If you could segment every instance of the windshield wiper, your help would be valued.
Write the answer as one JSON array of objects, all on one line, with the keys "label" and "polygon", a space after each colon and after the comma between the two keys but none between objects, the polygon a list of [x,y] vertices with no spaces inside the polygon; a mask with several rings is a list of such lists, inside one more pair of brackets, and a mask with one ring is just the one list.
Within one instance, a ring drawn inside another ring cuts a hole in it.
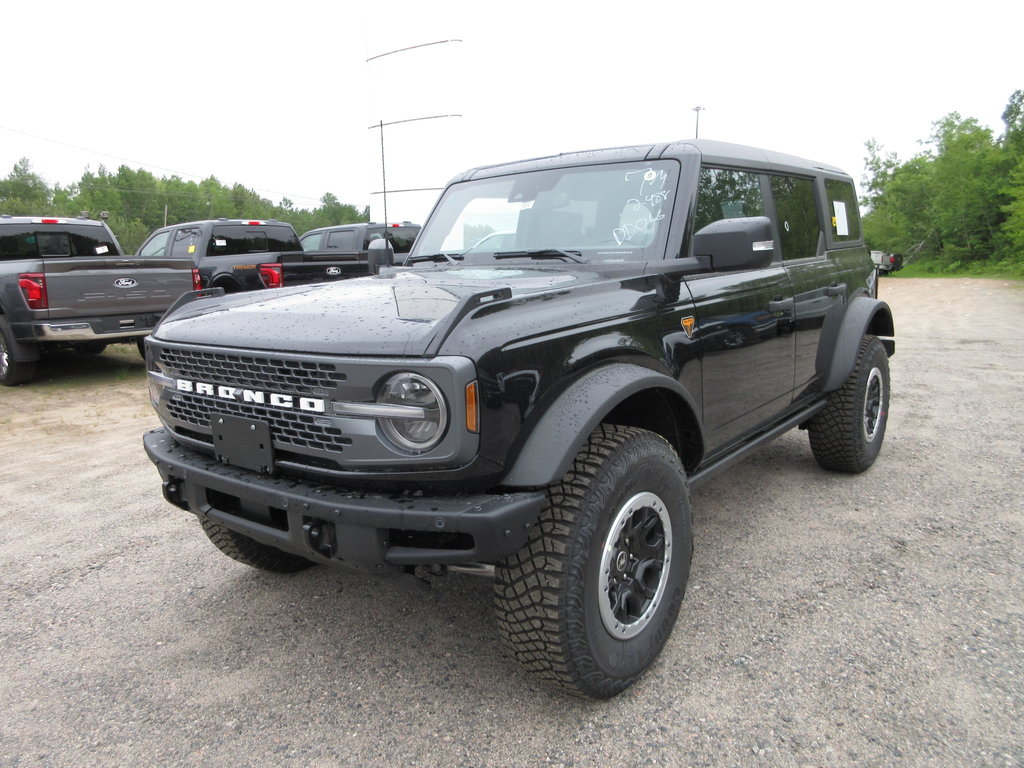
[{"label": "windshield wiper", "polygon": [[536,259],[553,258],[557,258],[566,259],[578,263],[588,263],[588,259],[582,258],[581,252],[565,250],[554,248],[513,251],[498,252],[494,254],[494,258],[498,259],[519,258],[523,257]]},{"label": "windshield wiper", "polygon": [[455,254],[438,253],[434,254],[422,254],[406,258],[404,263],[409,264],[425,261],[441,262],[446,261],[453,264],[457,261],[461,261],[464,257],[460,254]]}]

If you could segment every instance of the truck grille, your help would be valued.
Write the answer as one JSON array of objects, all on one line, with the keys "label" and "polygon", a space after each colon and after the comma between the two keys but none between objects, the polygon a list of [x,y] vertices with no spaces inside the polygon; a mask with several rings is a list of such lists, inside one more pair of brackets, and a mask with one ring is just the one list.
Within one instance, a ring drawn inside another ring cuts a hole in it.
[{"label": "truck grille", "polygon": [[273,409],[254,404],[233,402],[225,400],[212,401],[204,397],[181,393],[177,393],[167,404],[168,413],[174,418],[204,431],[208,430],[211,417],[215,414],[224,414],[257,419],[269,423],[275,442],[300,449],[339,452],[353,443],[351,439],[344,437],[340,429],[318,424],[316,416],[305,413]]},{"label": "truck grille", "polygon": [[186,349],[163,347],[159,353],[159,364],[164,370],[173,371],[178,377],[258,389],[302,393],[321,393],[333,391],[338,384],[346,380],[346,376],[333,363],[273,356],[218,353]]}]

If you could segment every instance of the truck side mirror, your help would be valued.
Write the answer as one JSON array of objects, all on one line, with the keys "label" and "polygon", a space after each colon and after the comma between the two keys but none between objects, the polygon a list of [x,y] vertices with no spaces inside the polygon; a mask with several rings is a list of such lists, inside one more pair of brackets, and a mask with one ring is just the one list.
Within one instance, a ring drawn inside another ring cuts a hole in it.
[{"label": "truck side mirror", "polygon": [[369,244],[367,252],[368,267],[370,274],[378,274],[381,268],[385,266],[392,266],[394,263],[394,252],[390,241],[384,238],[372,240]]},{"label": "truck side mirror", "polygon": [[718,220],[702,228],[693,236],[693,253],[698,260],[709,263],[711,268],[717,271],[731,271],[761,268],[770,264],[774,255],[774,244],[770,219],[762,216]]}]

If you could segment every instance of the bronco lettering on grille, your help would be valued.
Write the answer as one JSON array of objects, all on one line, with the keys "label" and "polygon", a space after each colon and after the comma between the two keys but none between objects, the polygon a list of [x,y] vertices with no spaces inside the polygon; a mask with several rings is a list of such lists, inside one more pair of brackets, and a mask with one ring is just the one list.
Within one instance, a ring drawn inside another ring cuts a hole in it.
[{"label": "bronco lettering on grille", "polygon": [[325,400],[317,398],[299,397],[287,394],[266,392],[238,387],[219,385],[183,379],[175,379],[175,390],[240,402],[323,414],[326,410]]}]

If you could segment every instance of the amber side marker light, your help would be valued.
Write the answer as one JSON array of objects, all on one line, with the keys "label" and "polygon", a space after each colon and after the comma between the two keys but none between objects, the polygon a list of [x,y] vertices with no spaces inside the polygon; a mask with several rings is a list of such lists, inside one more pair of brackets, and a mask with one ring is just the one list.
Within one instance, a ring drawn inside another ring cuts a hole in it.
[{"label": "amber side marker light", "polygon": [[479,416],[477,394],[477,382],[474,381],[466,386],[465,393],[466,426],[468,431],[475,433],[479,433]]}]

